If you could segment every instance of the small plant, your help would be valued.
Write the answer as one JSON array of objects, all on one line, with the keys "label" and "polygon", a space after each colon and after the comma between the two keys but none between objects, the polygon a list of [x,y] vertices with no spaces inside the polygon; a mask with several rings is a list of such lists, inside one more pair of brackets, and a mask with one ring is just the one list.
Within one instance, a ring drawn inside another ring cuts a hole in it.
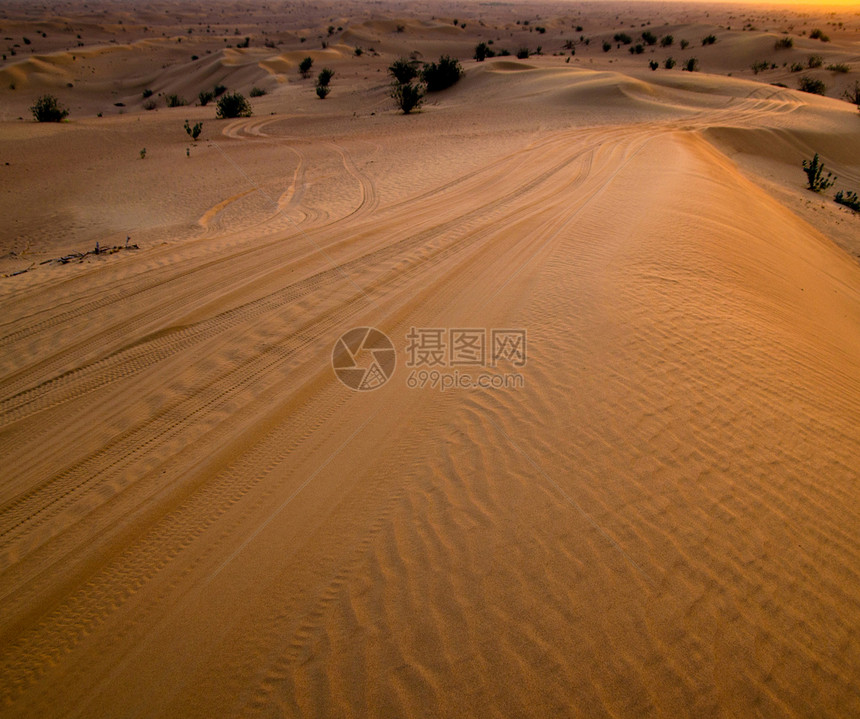
[{"label": "small plant", "polygon": [[154,94],[152,90],[148,88],[143,90],[142,95],[143,99],[145,99],[149,98]]},{"label": "small plant", "polygon": [[751,68],[756,76],[760,72],[766,71],[770,68],[770,64],[766,61],[760,61],[752,64]]},{"label": "small plant", "polygon": [[172,108],[183,106],[187,104],[185,100],[176,94],[170,94],[165,97],[167,107]]},{"label": "small plant", "polygon": [[602,44],[602,48],[604,52],[608,52],[612,49],[612,44],[608,41],[604,41]]},{"label": "small plant", "polygon": [[695,72],[699,70],[698,62],[697,58],[693,57],[688,59],[685,64],[683,68],[684,71]]},{"label": "small plant", "polygon": [[482,42],[475,46],[474,59],[481,63],[485,58],[492,57],[496,54],[486,43]]},{"label": "small plant", "polygon": [[441,56],[438,62],[425,64],[421,74],[423,80],[426,86],[427,92],[438,92],[454,85],[461,77],[463,73],[462,68],[457,60],[448,56]]},{"label": "small plant", "polygon": [[826,69],[832,72],[837,73],[846,73],[850,72],[850,67],[846,64],[841,63],[837,64],[833,64],[827,65]]},{"label": "small plant", "polygon": [[310,57],[305,57],[300,63],[298,67],[299,71],[303,78],[309,77],[311,69],[313,65],[313,59]]},{"label": "small plant", "polygon": [[403,58],[399,58],[389,66],[388,71],[396,83],[401,84],[406,84],[418,77],[419,72],[416,61]]},{"label": "small plant", "polygon": [[224,94],[218,98],[217,104],[216,117],[219,119],[226,119],[242,117],[250,117],[252,114],[252,109],[249,102],[241,93],[236,92]]},{"label": "small plant", "polygon": [[834,197],[835,202],[848,207],[856,212],[860,212],[860,200],[856,191],[847,191],[839,190]]},{"label": "small plant", "polygon": [[650,46],[656,44],[658,39],[652,32],[646,30],[642,32],[641,36],[643,41]]},{"label": "small plant", "polygon": [[150,111],[156,109],[158,103],[153,99],[149,99],[143,103],[143,110]]},{"label": "small plant", "polygon": [[802,71],[805,68],[802,64],[795,62],[790,66],[790,72],[794,73]]},{"label": "small plant", "polygon": [[798,85],[800,90],[811,94],[824,95],[826,91],[826,85],[822,80],[811,78],[807,76],[803,76],[799,79],[799,83]]},{"label": "small plant", "polygon": [[661,47],[668,47],[672,45],[674,41],[673,35],[667,35],[662,38],[660,42]]},{"label": "small plant", "polygon": [[689,41],[682,39],[680,42],[680,47],[682,50],[686,49],[689,45]]},{"label": "small plant", "polygon": [[323,69],[319,74],[317,80],[317,85],[323,87],[328,87],[332,78],[334,74],[333,70],[327,68],[323,68]]},{"label": "small plant", "polygon": [[217,98],[224,94],[227,90],[227,87],[219,83],[214,86],[213,90],[213,94],[215,98]]},{"label": "small plant", "polygon": [[625,33],[621,32],[617,33],[613,36],[613,40],[617,43],[628,45],[632,43],[632,37]]},{"label": "small plant", "polygon": [[674,68],[676,64],[676,62],[673,57],[669,57],[664,61],[664,65],[665,69],[669,69],[669,70]]},{"label": "small plant", "polygon": [[652,71],[656,71],[659,67],[659,63],[656,61],[653,60],[649,61],[649,66]]},{"label": "small plant", "polygon": [[847,90],[843,93],[843,98],[848,101],[856,105],[860,108],[860,82],[856,81],[853,89]]},{"label": "small plant", "polygon": [[820,29],[816,28],[811,31],[809,35],[810,39],[817,39],[823,42],[829,42],[830,38]]},{"label": "small plant", "polygon": [[44,95],[39,97],[30,109],[36,121],[41,123],[48,122],[60,122],[68,116],[69,110],[59,104],[57,98],[52,95]]},{"label": "small plant", "polygon": [[637,45],[629,47],[629,52],[632,54],[640,54],[644,53],[644,46],[640,43],[635,44]]},{"label": "small plant", "polygon": [[803,169],[807,177],[808,188],[814,192],[822,192],[831,186],[838,178],[832,176],[832,173],[828,172],[826,177],[823,177],[824,165],[819,158],[819,154],[816,153],[811,161],[804,160],[802,164]]},{"label": "small plant", "polygon": [[142,160],[146,159],[147,150],[144,146],[139,152],[140,159]]},{"label": "small plant", "polygon": [[187,134],[196,142],[202,131],[203,123],[201,122],[197,122],[192,127],[187,119],[185,121],[184,128]]},{"label": "small plant", "polygon": [[364,52],[362,48],[360,47],[355,47],[354,49],[354,53],[356,57],[360,57],[363,53]]},{"label": "small plant", "polygon": [[787,36],[777,39],[774,45],[775,50],[791,49],[793,46],[793,39]]},{"label": "small plant", "polygon": [[317,96],[321,99],[325,99],[332,89],[328,86],[316,85],[315,89]]},{"label": "small plant", "polygon": [[808,58],[807,65],[808,69],[813,69],[821,67],[823,64],[823,59],[821,56],[813,55]]},{"label": "small plant", "polygon": [[201,106],[205,106],[216,97],[213,91],[201,91],[198,95],[198,101]]},{"label": "small plant", "polygon": [[702,46],[711,45],[715,44],[717,40],[716,35],[710,34],[702,39]]},{"label": "small plant", "polygon": [[242,49],[248,48],[250,43],[250,39],[249,37],[245,37],[243,42],[238,43],[235,47]]},{"label": "small plant", "polygon": [[530,50],[524,47],[517,50],[516,57],[519,59],[528,59],[530,55]]},{"label": "small plant", "polygon": [[392,87],[391,96],[395,101],[404,114],[408,114],[413,110],[419,108],[423,101],[423,91],[420,85],[409,83],[395,83]]},{"label": "small plant", "polygon": [[257,97],[261,97],[267,95],[267,90],[254,86],[250,91],[249,95],[253,98]]}]

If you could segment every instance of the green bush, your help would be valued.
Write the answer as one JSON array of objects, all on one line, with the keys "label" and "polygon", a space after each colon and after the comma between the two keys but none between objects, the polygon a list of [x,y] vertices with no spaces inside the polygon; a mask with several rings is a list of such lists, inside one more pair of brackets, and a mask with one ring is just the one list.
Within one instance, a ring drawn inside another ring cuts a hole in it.
[{"label": "green bush", "polygon": [[821,30],[816,28],[811,31],[809,35],[810,39],[818,39],[824,42],[829,42],[830,38]]},{"label": "green bush", "polygon": [[222,84],[216,84],[213,89],[213,94],[215,98],[219,97],[227,91],[227,87]]},{"label": "green bush", "polygon": [[409,83],[395,83],[392,87],[391,96],[395,101],[404,114],[408,114],[414,109],[418,109],[422,103],[424,94],[420,85]]},{"label": "green bush", "polygon": [[206,106],[209,102],[213,100],[215,96],[214,92],[210,91],[201,91],[198,95],[198,101],[201,106]]},{"label": "green bush", "polygon": [[310,57],[305,57],[300,63],[298,67],[300,74],[305,78],[309,77],[311,69],[313,65],[313,59]]},{"label": "green bush", "polygon": [[817,192],[822,192],[831,186],[838,178],[832,177],[832,173],[828,172],[827,177],[823,177],[824,165],[819,158],[819,154],[815,153],[814,158],[810,161],[804,160],[802,164],[803,169],[807,177],[808,189]]},{"label": "green bush", "polygon": [[455,59],[448,56],[441,56],[438,62],[425,64],[421,74],[423,80],[426,86],[427,92],[437,92],[448,88],[458,82],[463,73],[460,63]]},{"label": "green bush", "polygon": [[68,116],[69,110],[61,105],[54,95],[44,95],[39,97],[30,109],[36,121],[41,123],[48,122],[60,122]]},{"label": "green bush", "polygon": [[170,94],[165,97],[166,105],[171,108],[183,106],[187,104],[185,100],[176,94]]},{"label": "green bush", "polygon": [[857,192],[839,190],[836,194],[834,200],[840,204],[848,207],[855,211],[860,212],[860,199],[858,196]]},{"label": "green bush", "polygon": [[530,55],[530,50],[527,48],[521,48],[517,50],[516,57],[519,59],[528,59]]},{"label": "green bush", "polygon": [[389,66],[388,71],[396,83],[401,84],[406,84],[418,77],[419,73],[416,61],[403,58],[399,58]]},{"label": "green bush", "polygon": [[612,49],[612,44],[608,41],[604,41],[602,44],[602,48],[604,52],[608,52]]},{"label": "green bush", "polygon": [[334,71],[328,68],[323,68],[319,74],[317,80],[317,86],[322,87],[328,87],[332,78],[334,74]]},{"label": "green bush", "polygon": [[492,57],[496,54],[494,52],[486,43],[482,42],[475,47],[474,57],[478,62],[482,62],[485,58]]},{"label": "green bush", "polygon": [[255,86],[250,90],[249,94],[251,98],[259,97],[267,95],[267,91],[264,89]]},{"label": "green bush", "polygon": [[680,42],[680,46],[682,50],[686,49],[689,45],[689,41],[682,39]]},{"label": "green bush", "polygon": [[833,64],[827,65],[826,69],[832,72],[839,73],[846,73],[850,72],[850,67],[846,64],[841,63],[837,64]]},{"label": "green bush", "polygon": [[823,66],[823,59],[821,56],[813,55],[808,58],[807,65],[808,68],[813,69]]},{"label": "green bush", "polygon": [[240,92],[224,94],[218,98],[217,104],[216,117],[219,119],[226,119],[242,117],[250,117],[252,113],[251,105]]},{"label": "green bush", "polygon": [[632,43],[632,37],[625,33],[621,32],[617,33],[613,36],[613,40],[617,43],[619,43],[627,45]]},{"label": "green bush", "polygon": [[331,91],[330,86],[326,85],[321,85],[317,84],[315,88],[316,93],[319,99],[325,99]]},{"label": "green bush", "polygon": [[790,71],[793,73],[802,71],[805,67],[801,64],[796,62],[790,66]]},{"label": "green bush", "polygon": [[664,62],[664,67],[667,69],[672,69],[676,65],[676,61],[672,57],[668,57]]},{"label": "green bush", "polygon": [[649,66],[652,71],[656,71],[659,67],[659,63],[656,61],[653,60],[649,61]]},{"label": "green bush", "polygon": [[824,95],[826,91],[826,85],[822,80],[811,78],[807,76],[804,76],[799,79],[799,89],[802,91],[813,94]]},{"label": "green bush", "polygon": [[644,47],[641,43],[637,43],[637,44],[629,48],[629,52],[632,54],[640,54],[644,53]]},{"label": "green bush", "polygon": [[197,122],[192,127],[187,119],[185,121],[184,128],[187,134],[195,141],[197,140],[200,135],[202,131],[203,123],[201,122]]},{"label": "green bush", "polygon": [[672,45],[674,41],[673,35],[667,35],[662,38],[660,42],[661,47],[668,47]]},{"label": "green bush", "polygon": [[712,45],[716,43],[717,39],[713,34],[707,36],[702,39],[702,45],[704,46],[708,45]]},{"label": "green bush", "polygon": [[776,50],[789,49],[793,47],[793,39],[790,37],[782,37],[775,42],[774,46]]},{"label": "green bush", "polygon": [[769,61],[760,61],[752,64],[751,68],[756,75],[769,69],[770,65]]},{"label": "green bush", "polygon": [[649,46],[657,44],[657,37],[651,32],[646,30],[641,33],[642,40]]},{"label": "green bush", "polygon": [[142,95],[143,99],[146,99],[150,97],[154,94],[152,90],[147,88],[143,90]]},{"label": "green bush", "polygon": [[695,72],[699,70],[697,58],[689,58],[686,62],[683,68],[684,71]]},{"label": "green bush", "polygon": [[856,81],[853,89],[846,90],[843,94],[843,98],[848,101],[860,107],[860,82]]}]

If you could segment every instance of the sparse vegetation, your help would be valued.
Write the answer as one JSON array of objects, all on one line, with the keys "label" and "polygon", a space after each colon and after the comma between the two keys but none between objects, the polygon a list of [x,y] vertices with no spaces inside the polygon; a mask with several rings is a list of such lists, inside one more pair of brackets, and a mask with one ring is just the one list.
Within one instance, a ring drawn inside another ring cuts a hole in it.
[{"label": "sparse vegetation", "polygon": [[149,99],[143,103],[143,110],[150,111],[156,109],[158,103],[153,99]]},{"label": "sparse vegetation", "polygon": [[665,69],[672,69],[676,66],[676,62],[673,57],[668,57],[664,62],[664,65]]},{"label": "sparse vegetation", "polygon": [[656,61],[653,60],[649,61],[649,66],[652,71],[656,71],[659,67],[659,63]]},{"label": "sparse vegetation", "polygon": [[688,59],[684,65],[683,70],[690,72],[695,72],[699,70],[698,62],[697,58],[693,57]]},{"label": "sparse vegetation", "polygon": [[265,89],[255,86],[250,90],[249,94],[251,98],[261,97],[267,95],[267,91]]},{"label": "sparse vegetation", "polygon": [[408,60],[404,58],[399,58],[389,66],[388,71],[396,83],[401,84],[406,84],[418,77],[419,73],[417,61],[413,60]]},{"label": "sparse vegetation", "polygon": [[702,46],[711,45],[715,44],[717,40],[716,35],[710,34],[702,39]]},{"label": "sparse vegetation", "polygon": [[398,107],[402,110],[403,114],[408,114],[414,109],[418,109],[422,103],[424,94],[422,87],[418,84],[413,84],[409,82],[404,84],[396,83],[392,86],[391,96],[397,103]]},{"label": "sparse vegetation", "polygon": [[658,39],[652,32],[646,30],[641,33],[642,40],[649,46],[656,44]]},{"label": "sparse vegetation", "polygon": [[319,99],[325,99],[331,91],[331,87],[327,86],[316,85],[315,91]]},{"label": "sparse vegetation", "polygon": [[680,42],[680,47],[682,50],[686,49],[689,45],[689,41],[682,39]]},{"label": "sparse vegetation", "polygon": [[824,164],[820,161],[819,154],[816,153],[811,161],[804,160],[802,164],[803,169],[807,177],[808,189],[817,192],[821,192],[829,188],[838,178],[832,176],[832,173],[828,172],[826,177],[823,176],[824,170]]},{"label": "sparse vegetation", "polygon": [[148,88],[143,90],[142,95],[143,99],[146,99],[150,97],[154,94],[152,90]]},{"label": "sparse vegetation", "polygon": [[425,64],[421,74],[421,76],[426,86],[427,92],[437,92],[448,88],[458,82],[463,73],[462,68],[457,60],[448,56],[441,56],[438,62]]},{"label": "sparse vegetation", "polygon": [[529,49],[524,47],[517,50],[516,57],[519,59],[528,59],[530,55]]},{"label": "sparse vegetation", "polygon": [[823,59],[821,56],[813,55],[808,58],[807,64],[808,68],[813,69],[821,67],[823,64]]},{"label": "sparse vegetation", "polygon": [[300,63],[298,69],[303,78],[308,78],[310,74],[311,69],[313,65],[313,59],[310,57],[305,57]]},{"label": "sparse vegetation", "polygon": [[215,98],[217,98],[224,94],[227,90],[227,87],[219,83],[214,86],[213,90],[213,94]]},{"label": "sparse vegetation", "polygon": [[192,127],[187,119],[185,121],[184,128],[187,134],[196,142],[202,132],[203,122],[197,122]]},{"label": "sparse vegetation", "polygon": [[835,195],[834,199],[837,203],[848,207],[856,212],[860,212],[860,200],[856,191],[847,191],[839,190]]},{"label": "sparse vegetation", "polygon": [[172,108],[184,106],[188,103],[182,98],[176,94],[170,94],[165,96],[165,100],[167,107]]},{"label": "sparse vegetation", "polygon": [[227,119],[243,117],[250,117],[252,114],[252,109],[250,104],[246,98],[239,92],[222,94],[218,99],[217,104],[216,117],[219,119]]},{"label": "sparse vegetation", "polygon": [[602,44],[602,48],[604,52],[608,52],[612,49],[612,44],[608,41],[604,41]]},{"label": "sparse vegetation", "polygon": [[823,42],[829,42],[830,40],[829,36],[825,34],[822,30],[816,28],[811,31],[809,35],[810,39],[817,39]]},{"label": "sparse vegetation", "polygon": [[751,68],[756,76],[760,72],[767,71],[770,67],[770,63],[767,61],[760,61],[752,64]]},{"label": "sparse vegetation", "polygon": [[141,160],[147,159],[146,158],[147,151],[145,147],[139,151],[139,156]]},{"label": "sparse vegetation", "polygon": [[625,33],[617,33],[613,36],[613,40],[617,43],[628,45],[632,43],[632,37]]},{"label": "sparse vegetation", "polygon": [[790,67],[790,72],[794,73],[802,71],[805,67],[800,63],[794,62]]},{"label": "sparse vegetation", "polygon": [[843,98],[848,101],[856,105],[860,108],[860,82],[856,81],[853,89],[846,90],[843,94]]},{"label": "sparse vegetation", "polygon": [[30,109],[36,121],[41,123],[50,122],[60,122],[68,116],[69,110],[61,105],[55,96],[51,95],[44,95],[39,97]]},{"label": "sparse vegetation", "polygon": [[474,58],[479,62],[483,61],[489,57],[493,57],[495,53],[486,43],[482,42],[475,47]]},{"label": "sparse vegetation", "polygon": [[660,43],[661,47],[668,47],[672,45],[674,41],[674,37],[671,35],[666,35],[661,39]]},{"label": "sparse vegetation", "polygon": [[629,52],[632,54],[640,54],[644,53],[644,47],[641,43],[637,43],[637,44],[629,48]]},{"label": "sparse vegetation", "polygon": [[826,85],[822,80],[809,77],[810,76],[802,76],[799,80],[798,86],[800,90],[811,94],[824,95],[826,91]]},{"label": "sparse vegetation", "polygon": [[334,71],[328,68],[324,68],[318,75],[315,89],[317,96],[321,99],[325,99],[331,91],[330,82],[334,74]]},{"label": "sparse vegetation", "polygon": [[837,73],[846,73],[850,72],[850,68],[847,64],[843,63],[837,64],[831,64],[827,65],[826,69],[832,72]]},{"label": "sparse vegetation", "polygon": [[775,41],[774,47],[776,50],[791,49],[793,46],[793,38],[786,36]]},{"label": "sparse vegetation", "polygon": [[210,91],[201,91],[198,95],[198,101],[201,106],[206,106],[209,102],[213,100],[215,96],[214,92]]}]

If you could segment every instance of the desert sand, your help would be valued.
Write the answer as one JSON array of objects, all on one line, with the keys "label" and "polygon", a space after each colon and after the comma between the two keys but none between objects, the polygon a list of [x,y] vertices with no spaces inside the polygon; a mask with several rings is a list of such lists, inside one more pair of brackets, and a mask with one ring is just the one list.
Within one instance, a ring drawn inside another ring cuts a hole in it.
[{"label": "desert sand", "polygon": [[[189,3],[3,2],[0,13],[0,310],[0,712],[5,717],[860,717],[860,216],[832,199],[836,189],[860,190],[860,112],[842,96],[860,77],[860,8],[661,3],[373,3],[325,4]],[[528,354],[460,372],[516,379],[503,387],[417,387],[408,336],[416,328],[525,331]],[[397,368],[374,390],[354,391],[332,369],[332,351],[343,332],[373,326],[392,340]],[[411,52],[421,61],[456,56],[466,74],[411,115],[401,115],[389,96],[388,65]],[[219,121],[196,97],[217,84],[253,97],[253,116]],[[825,194],[807,190],[801,162],[817,152],[838,180]],[[62,123],[35,123],[27,108],[47,92],[71,110]],[[645,31],[674,40],[633,55],[613,35]],[[316,98],[313,78],[323,66],[335,70],[328,99]],[[474,46],[489,41],[512,54],[476,62]],[[827,83],[824,97],[797,90],[801,74]],[[184,121],[204,123],[197,142],[184,133]],[[309,55],[313,76],[303,80],[297,66]],[[818,54],[824,65],[791,72]],[[189,104],[167,108],[171,93]],[[699,72],[680,69],[693,56]]]}]

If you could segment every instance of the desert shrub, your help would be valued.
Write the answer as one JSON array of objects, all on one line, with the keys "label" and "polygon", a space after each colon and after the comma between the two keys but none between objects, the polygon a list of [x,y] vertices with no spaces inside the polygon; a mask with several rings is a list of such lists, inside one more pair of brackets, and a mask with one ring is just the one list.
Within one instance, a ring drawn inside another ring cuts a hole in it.
[{"label": "desert shrub", "polygon": [[317,80],[317,86],[322,87],[328,87],[332,78],[334,74],[334,71],[328,68],[323,68],[319,74]]},{"label": "desert shrub", "polygon": [[799,80],[798,86],[800,90],[811,94],[824,95],[826,91],[826,84],[821,80],[806,76],[802,76]]},{"label": "desert shrub", "polygon": [[635,44],[637,45],[629,47],[629,52],[632,54],[640,54],[644,53],[644,46],[640,43]]},{"label": "desert shrub", "polygon": [[837,178],[832,176],[832,173],[828,172],[826,177],[823,176],[824,169],[824,164],[820,161],[818,152],[816,153],[811,161],[804,160],[802,164],[803,169],[807,177],[808,189],[817,192],[822,192],[831,186]]},{"label": "desert shrub", "polygon": [[790,66],[790,71],[793,73],[802,71],[805,67],[801,64],[796,62]]},{"label": "desert shrub", "polygon": [[146,148],[142,148],[139,152],[139,156],[142,160],[146,158],[146,154],[147,152]]},{"label": "desert shrub", "polygon": [[435,92],[443,90],[455,84],[461,77],[463,72],[459,62],[455,59],[448,56],[441,56],[438,62],[425,64],[422,73],[422,78],[426,86],[427,92]]},{"label": "desert shrub", "polygon": [[672,69],[676,65],[676,61],[672,57],[668,57],[664,62],[664,67],[667,69]]},{"label": "desert shrub", "polygon": [[807,63],[807,67],[811,69],[817,68],[823,66],[823,59],[821,56],[813,55],[808,58]]},{"label": "desert shrub", "polygon": [[219,119],[226,119],[242,117],[250,117],[252,114],[252,109],[250,104],[246,98],[239,92],[222,94],[218,99],[217,104],[216,117]]},{"label": "desert shrub", "polygon": [[363,48],[359,47],[354,47],[354,52],[355,56],[359,57],[364,53]]},{"label": "desert shrub", "polygon": [[617,33],[613,36],[613,40],[617,43],[626,44],[632,44],[632,37],[626,33],[620,32],[622,33]]},{"label": "desert shrub", "polygon": [[811,31],[809,35],[810,39],[818,39],[824,42],[829,42],[830,38],[820,29],[816,28]]},{"label": "desert shrub", "polygon": [[267,90],[255,86],[250,90],[249,94],[251,98],[259,97],[267,95]]},{"label": "desert shrub", "polygon": [[213,100],[215,96],[212,91],[201,91],[198,95],[198,101],[201,106],[206,106],[209,102]]},{"label": "desert shrub", "polygon": [[850,67],[846,64],[841,63],[837,64],[833,64],[827,65],[826,69],[832,72],[839,73],[846,73],[850,72]]},{"label": "desert shrub", "polygon": [[708,45],[712,45],[716,43],[717,39],[713,34],[707,36],[702,39],[702,45],[704,46]]},{"label": "desert shrub", "polygon": [[200,135],[202,131],[203,123],[201,122],[197,122],[192,127],[187,119],[185,121],[184,128],[187,134],[195,141],[197,140]]},{"label": "desert shrub", "polygon": [[68,116],[69,110],[61,105],[54,95],[44,95],[39,97],[30,109],[36,121],[41,123],[48,122],[60,122]]},{"label": "desert shrub", "polygon": [[321,85],[317,84],[315,89],[317,96],[321,99],[325,99],[331,91],[331,87],[327,85]]},{"label": "desert shrub", "polygon": [[241,49],[244,48],[248,48],[250,43],[250,39],[249,37],[245,37],[244,41],[237,44],[236,47]]},{"label": "desert shrub", "polygon": [[767,71],[770,67],[770,63],[767,61],[760,61],[752,64],[751,68],[756,76],[760,72]]},{"label": "desert shrub", "polygon": [[857,192],[839,190],[834,197],[835,202],[848,207],[855,211],[860,212],[860,199],[858,196]]},{"label": "desert shrub", "polygon": [[474,58],[475,59],[480,62],[484,61],[485,58],[492,57],[496,54],[486,43],[482,42],[475,47]]},{"label": "desert shrub", "polygon": [[860,82],[856,81],[853,89],[846,90],[843,94],[843,98],[848,101],[860,107]]},{"label": "desert shrub", "polygon": [[608,41],[604,41],[602,44],[602,48],[604,52],[608,52],[612,49],[612,44]]},{"label": "desert shrub", "polygon": [[401,84],[406,84],[418,77],[419,72],[416,61],[403,58],[399,58],[389,66],[388,71],[396,83]]},{"label": "desert shrub", "polygon": [[659,63],[656,61],[653,60],[649,61],[649,66],[652,71],[656,71],[659,67]]},{"label": "desert shrub", "polygon": [[305,78],[309,77],[310,72],[313,64],[313,59],[310,57],[305,57],[300,63],[298,67],[300,74]]},{"label": "desert shrub", "polygon": [[655,45],[657,42],[657,37],[651,32],[646,30],[642,32],[641,36],[643,41],[648,45]]},{"label": "desert shrub", "polygon": [[154,94],[152,90],[148,88],[143,90],[142,95],[143,99],[146,99],[150,97]]},{"label": "desert shrub", "polygon": [[661,47],[668,47],[672,45],[674,41],[673,35],[667,35],[662,38],[660,42]]},{"label": "desert shrub", "polygon": [[775,41],[774,47],[776,50],[789,49],[793,48],[793,39],[790,37],[782,37]]},{"label": "desert shrub", "polygon": [[530,52],[528,48],[521,48],[517,50],[516,57],[519,59],[526,59],[530,56]]},{"label": "desert shrub", "polygon": [[684,71],[695,72],[699,70],[698,62],[697,58],[688,58],[683,68]]},{"label": "desert shrub", "polygon": [[680,46],[682,50],[687,48],[689,45],[689,41],[682,39],[680,42]]},{"label": "desert shrub", "polygon": [[391,96],[395,101],[404,114],[408,114],[414,109],[418,109],[422,103],[424,94],[420,85],[409,83],[396,83],[392,85]]},{"label": "desert shrub", "polygon": [[156,109],[157,103],[155,99],[149,99],[143,103],[143,110],[150,111]]},{"label": "desert shrub", "polygon": [[184,98],[182,98],[176,94],[170,94],[165,97],[166,106],[172,108],[176,107],[185,106],[187,103]]},{"label": "desert shrub", "polygon": [[511,55],[510,51],[504,48],[499,51],[499,55],[503,57],[506,57]]},{"label": "desert shrub", "polygon": [[224,94],[227,90],[227,87],[219,83],[214,86],[213,90],[213,94],[215,98],[217,98]]}]

